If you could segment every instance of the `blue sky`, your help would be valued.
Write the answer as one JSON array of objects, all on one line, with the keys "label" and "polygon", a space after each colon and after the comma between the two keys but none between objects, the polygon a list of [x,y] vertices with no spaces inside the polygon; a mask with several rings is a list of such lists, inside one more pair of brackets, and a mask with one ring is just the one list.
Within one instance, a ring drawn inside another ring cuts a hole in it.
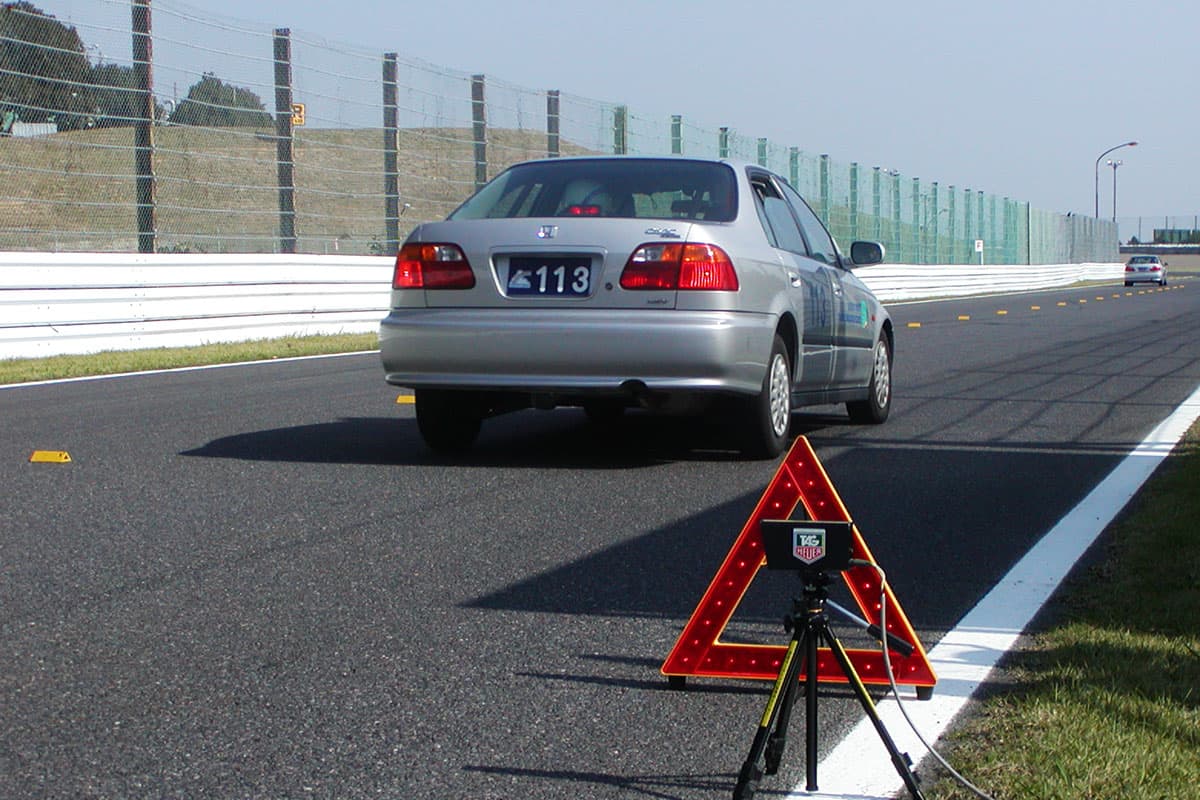
[{"label": "blue sky", "polygon": [[[717,2],[712,0],[637,2],[625,0],[556,4],[523,0],[400,2],[281,0],[210,0],[188,4],[170,0],[152,0],[153,7],[183,8],[267,32],[277,27],[370,51],[398,51],[402,56],[535,89],[556,88],[573,95],[628,104],[634,112],[677,114],[706,127],[731,126],[740,133],[862,164],[899,169],[903,175],[1010,196],[1048,210],[1093,214],[1097,155],[1113,145],[1136,139],[1140,145],[1119,151],[1118,216],[1146,218],[1147,231],[1169,214],[1189,217],[1200,212],[1200,162],[1196,131],[1200,52],[1193,39],[1200,26],[1200,3],[1102,0],[910,0]],[[33,0],[36,7],[78,27],[128,23],[128,0]],[[1100,164],[1100,216],[1112,215],[1112,169]],[[107,50],[128,60],[128,32],[113,30]]]}]

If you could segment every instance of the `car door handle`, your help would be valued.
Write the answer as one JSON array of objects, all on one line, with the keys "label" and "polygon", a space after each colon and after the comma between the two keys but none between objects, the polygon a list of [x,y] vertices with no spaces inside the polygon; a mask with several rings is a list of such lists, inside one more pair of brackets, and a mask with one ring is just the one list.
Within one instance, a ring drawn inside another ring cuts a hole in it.
[{"label": "car door handle", "polygon": [[789,273],[788,276],[793,287],[801,287],[803,282],[801,276],[795,273]]}]

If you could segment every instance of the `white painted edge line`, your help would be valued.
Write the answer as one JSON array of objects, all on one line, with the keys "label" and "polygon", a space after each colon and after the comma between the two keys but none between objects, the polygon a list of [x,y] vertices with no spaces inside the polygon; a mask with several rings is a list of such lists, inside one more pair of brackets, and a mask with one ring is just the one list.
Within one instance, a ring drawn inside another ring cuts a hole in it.
[{"label": "white painted edge line", "polygon": [[[1008,650],[1085,551],[1132,498],[1200,416],[1200,386],[1072,510],[1056,524],[928,654],[938,678],[932,700],[919,701],[906,694],[903,705],[926,740],[935,743]],[[791,791],[789,798],[826,798],[844,800],[887,800],[906,790],[872,724],[865,717],[818,765],[818,785],[834,791],[805,792],[802,784]],[[901,752],[907,752],[916,763],[930,757],[906,722],[891,693],[878,704],[879,715]]]},{"label": "white painted edge line", "polygon": [[378,350],[368,350],[339,353],[274,358],[203,365],[98,375],[9,384],[0,384],[0,390],[35,387],[69,383],[86,382],[155,375],[209,370],[321,359],[378,353]]}]

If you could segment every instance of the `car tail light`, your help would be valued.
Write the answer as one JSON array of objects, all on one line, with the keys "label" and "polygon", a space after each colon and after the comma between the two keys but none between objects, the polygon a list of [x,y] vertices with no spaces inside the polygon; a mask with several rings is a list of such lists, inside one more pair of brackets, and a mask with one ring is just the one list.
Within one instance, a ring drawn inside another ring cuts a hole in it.
[{"label": "car tail light", "polygon": [[1126,265],[1125,270],[1125,272],[1134,272],[1137,270],[1131,265]]},{"label": "car tail light", "polygon": [[729,257],[721,248],[706,244],[656,244],[644,244],[636,249],[626,264],[620,279],[621,287],[628,290],[686,290],[737,291],[739,287],[736,272]]},{"label": "car tail light", "polygon": [[411,243],[403,246],[397,255],[392,286],[396,289],[470,289],[476,284],[474,274],[461,248],[452,244],[441,244]]},{"label": "car tail light", "polygon": [[1154,264],[1150,266],[1150,271],[1161,271],[1161,266],[1156,264]]}]

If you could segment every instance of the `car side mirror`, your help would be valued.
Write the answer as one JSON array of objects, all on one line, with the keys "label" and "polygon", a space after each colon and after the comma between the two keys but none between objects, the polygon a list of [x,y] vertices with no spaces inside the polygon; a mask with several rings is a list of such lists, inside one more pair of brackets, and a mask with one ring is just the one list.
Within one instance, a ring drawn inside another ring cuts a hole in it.
[{"label": "car side mirror", "polygon": [[850,257],[853,266],[868,266],[883,263],[885,255],[885,250],[882,244],[870,241],[856,241],[851,244]]}]

